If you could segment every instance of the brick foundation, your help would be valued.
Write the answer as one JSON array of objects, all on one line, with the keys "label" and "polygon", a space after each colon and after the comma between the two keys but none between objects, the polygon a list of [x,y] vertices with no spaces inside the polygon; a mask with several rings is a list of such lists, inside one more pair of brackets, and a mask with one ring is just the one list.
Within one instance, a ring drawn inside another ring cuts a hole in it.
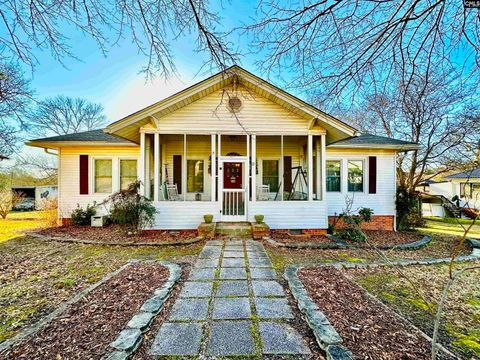
[{"label": "brick foundation", "polygon": [[[370,222],[363,222],[361,225],[361,229],[366,230],[383,230],[394,231],[394,215],[373,215]],[[344,222],[341,220],[336,223],[336,229],[340,229],[344,227]],[[328,218],[329,224],[333,224],[335,217],[330,215]]]}]

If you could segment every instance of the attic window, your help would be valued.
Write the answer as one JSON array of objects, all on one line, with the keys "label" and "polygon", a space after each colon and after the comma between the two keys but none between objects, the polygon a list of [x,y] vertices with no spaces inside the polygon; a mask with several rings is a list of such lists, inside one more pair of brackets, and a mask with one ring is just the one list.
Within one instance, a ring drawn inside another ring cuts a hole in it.
[{"label": "attic window", "polygon": [[235,112],[241,109],[242,103],[240,99],[236,96],[233,96],[228,99],[228,109],[229,107],[230,111]]}]

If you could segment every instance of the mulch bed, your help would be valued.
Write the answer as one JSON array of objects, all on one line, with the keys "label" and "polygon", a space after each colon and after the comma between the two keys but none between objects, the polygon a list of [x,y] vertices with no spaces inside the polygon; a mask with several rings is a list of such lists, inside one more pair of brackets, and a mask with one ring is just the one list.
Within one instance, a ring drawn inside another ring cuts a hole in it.
[{"label": "mulch bed", "polygon": [[129,266],[104,284],[94,290],[84,298],[76,303],[63,314],[44,327],[32,337],[17,345],[8,352],[0,355],[1,359],[99,359],[106,354],[109,345],[118,335],[132,317],[137,313],[144,302],[153,295],[154,290],[167,281],[169,274],[168,269],[158,264],[137,263]]},{"label": "mulch bed", "polygon": [[308,234],[296,235],[292,235],[288,233],[274,230],[270,230],[270,238],[278,242],[286,244],[297,243],[316,243],[335,244],[335,241],[324,235],[312,235]]},{"label": "mulch bed", "polygon": [[[356,359],[430,359],[431,345],[417,330],[401,319],[394,313],[376,301],[370,298],[360,286],[344,277],[340,271],[331,267],[301,269],[299,276],[310,295],[335,328],[344,339],[344,345],[352,351]],[[446,355],[442,354],[438,358],[449,359]]]},{"label": "mulch bed", "polygon": [[72,238],[91,241],[95,241],[109,243],[132,242],[152,243],[169,242],[181,242],[195,239],[197,236],[197,230],[167,231],[154,230],[150,231],[145,231],[138,235],[126,235],[124,229],[116,225],[110,225],[102,228],[98,227],[69,225],[60,227],[47,229],[38,232],[40,235],[67,238]]},{"label": "mulch bed", "polygon": [[352,242],[345,239],[339,237],[339,235],[335,236],[349,244],[361,246],[375,245],[380,246],[392,246],[411,243],[422,239],[425,236],[415,231],[401,231],[375,230],[363,230],[368,239],[368,242]]}]

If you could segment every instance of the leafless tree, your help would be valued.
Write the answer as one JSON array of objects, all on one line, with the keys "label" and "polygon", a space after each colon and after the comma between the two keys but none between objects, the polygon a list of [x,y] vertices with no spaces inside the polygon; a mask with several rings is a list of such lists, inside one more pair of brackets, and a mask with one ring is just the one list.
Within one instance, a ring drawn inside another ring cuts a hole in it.
[{"label": "leafless tree", "polygon": [[18,66],[12,64],[0,63],[0,154],[7,156],[11,154],[17,149],[19,138],[18,131],[27,128],[27,123],[24,121],[27,109],[32,99],[32,93],[29,82],[25,79]]},{"label": "leafless tree", "polygon": [[36,108],[32,112],[30,116],[30,126],[36,135],[39,133],[51,135],[62,135],[101,128],[106,122],[106,118],[103,114],[103,106],[95,103],[91,103],[84,99],[80,98],[72,98],[64,96],[59,96],[38,102]]},{"label": "leafless tree", "polygon": [[477,9],[465,9],[463,1],[445,0],[411,0],[393,1],[389,0],[291,1],[270,0],[261,3],[260,10],[261,15],[255,24],[246,27],[247,31],[253,32],[259,53],[267,55],[267,59],[262,58],[258,65],[270,72],[290,70],[294,75],[290,85],[322,93],[323,99],[330,99],[348,91],[351,95],[362,88],[376,89],[380,91],[394,79],[401,78],[408,85],[418,74],[428,78],[432,69],[441,69],[445,74],[456,68],[461,74],[461,80],[478,79],[480,60],[480,14]]},{"label": "leafless tree", "polygon": [[209,64],[222,68],[237,59],[223,33],[217,30],[220,20],[217,14],[209,10],[206,0],[148,0],[140,1],[112,0],[106,1],[100,0],[80,1],[5,0],[0,9],[0,25],[4,30],[5,35],[0,38],[0,58],[14,58],[33,67],[37,60],[34,54],[35,49],[49,50],[60,63],[67,57],[75,57],[72,41],[67,35],[69,29],[79,31],[94,40],[102,52],[107,53],[110,47],[123,39],[130,39],[137,48],[148,59],[143,71],[150,77],[156,74],[167,76],[176,70],[170,45],[184,35],[196,34],[197,50],[209,54]]},{"label": "leafless tree", "polygon": [[413,142],[420,143],[421,149],[398,156],[397,178],[399,183],[410,191],[414,191],[419,182],[452,170],[469,160],[474,160],[469,156],[474,154],[480,140],[480,107],[475,98],[475,93],[466,87],[457,87],[457,82],[440,74],[436,76],[431,75],[429,79],[418,76],[407,85],[401,80],[395,84],[391,84],[383,93],[368,94],[355,106],[351,120],[363,131]]}]

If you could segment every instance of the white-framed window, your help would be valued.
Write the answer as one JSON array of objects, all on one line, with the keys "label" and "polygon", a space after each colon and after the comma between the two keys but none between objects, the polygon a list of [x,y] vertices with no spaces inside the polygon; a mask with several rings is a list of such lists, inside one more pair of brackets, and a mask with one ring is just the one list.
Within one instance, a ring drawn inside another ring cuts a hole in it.
[{"label": "white-framed window", "polygon": [[93,160],[94,162],[94,193],[112,193],[113,177],[112,176],[112,158],[97,158]]},{"label": "white-framed window", "polygon": [[347,167],[347,186],[348,192],[364,192],[364,160],[348,160]]},{"label": "white-framed window", "polygon": [[341,192],[342,175],[342,171],[341,167],[342,165],[341,160],[326,160],[326,192]]},{"label": "white-framed window", "polygon": [[187,193],[204,193],[204,163],[205,163],[203,159],[187,159]]},{"label": "white-framed window", "polygon": [[127,189],[130,184],[134,183],[137,179],[137,159],[119,159],[119,177],[120,189],[123,190]]}]

